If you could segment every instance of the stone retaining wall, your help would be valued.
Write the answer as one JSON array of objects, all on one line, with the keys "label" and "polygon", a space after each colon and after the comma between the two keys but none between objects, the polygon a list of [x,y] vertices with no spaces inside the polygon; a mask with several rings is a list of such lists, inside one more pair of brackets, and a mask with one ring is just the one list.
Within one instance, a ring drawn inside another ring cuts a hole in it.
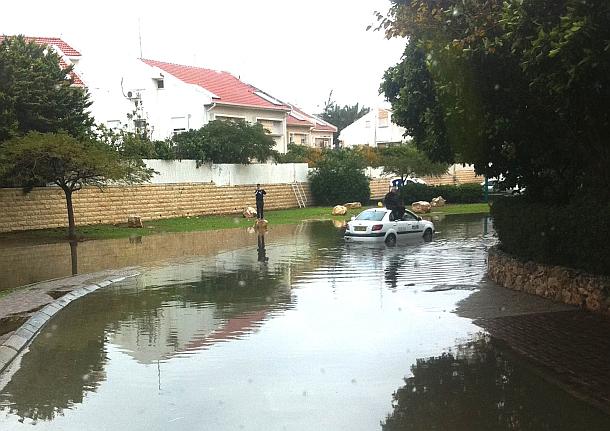
[{"label": "stone retaining wall", "polygon": [[[237,186],[219,187],[212,184],[166,184],[160,185],[147,184],[127,187],[115,186],[100,189],[90,186],[74,193],[73,199],[76,223],[80,225],[124,223],[129,215],[139,215],[145,220],[189,216],[240,213],[245,205],[255,206],[254,186]],[[0,189],[0,232],[63,227],[67,226],[67,214],[64,194],[61,189],[55,187],[37,188],[25,196],[20,189]],[[267,194],[265,201],[265,210],[299,207],[290,184],[270,184],[264,186]],[[308,183],[301,183],[310,203],[312,202]]]},{"label": "stone retaining wall", "polygon": [[567,304],[576,305],[587,310],[604,313],[610,315],[610,277],[598,276],[559,266],[553,266],[530,262],[524,262],[501,251],[496,247],[489,249],[488,268],[488,274],[491,279],[500,285],[507,288],[541,296],[549,299]]}]

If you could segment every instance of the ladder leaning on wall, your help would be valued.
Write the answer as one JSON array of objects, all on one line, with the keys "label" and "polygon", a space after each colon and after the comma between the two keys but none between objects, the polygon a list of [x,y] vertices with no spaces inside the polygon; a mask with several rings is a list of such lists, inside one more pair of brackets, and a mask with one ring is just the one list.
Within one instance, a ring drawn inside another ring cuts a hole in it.
[{"label": "ladder leaning on wall", "polygon": [[293,182],[292,184],[292,188],[296,198],[299,208],[305,208],[307,205],[307,198],[305,194],[304,190],[301,184],[297,182]]}]

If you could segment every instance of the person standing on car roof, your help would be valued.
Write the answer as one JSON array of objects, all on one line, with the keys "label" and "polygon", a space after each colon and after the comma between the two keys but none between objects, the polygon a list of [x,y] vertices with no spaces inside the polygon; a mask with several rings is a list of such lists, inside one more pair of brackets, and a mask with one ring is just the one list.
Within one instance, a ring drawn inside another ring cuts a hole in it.
[{"label": "person standing on car roof", "polygon": [[388,193],[384,196],[384,204],[387,209],[392,211],[392,216],[394,220],[400,220],[404,215],[405,211],[405,207],[403,206],[397,191],[397,187],[393,186]]},{"label": "person standing on car roof", "polygon": [[257,219],[261,221],[264,217],[263,218],[264,199],[264,195],[266,195],[266,191],[265,190],[260,188],[260,184],[258,184],[257,183],[255,192],[256,202]]}]

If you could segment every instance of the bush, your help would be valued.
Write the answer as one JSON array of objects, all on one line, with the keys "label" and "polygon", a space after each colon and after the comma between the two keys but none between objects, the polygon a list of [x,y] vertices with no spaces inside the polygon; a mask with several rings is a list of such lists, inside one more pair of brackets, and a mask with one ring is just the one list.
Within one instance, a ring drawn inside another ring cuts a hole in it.
[{"label": "bush", "polygon": [[401,188],[400,194],[403,201],[407,206],[413,202],[418,201],[430,201],[434,198],[441,196],[449,203],[472,203],[483,202],[484,199],[482,187],[478,184],[449,185],[429,186],[430,185],[414,184],[410,183]]},{"label": "bush", "polygon": [[317,167],[310,175],[310,186],[312,194],[316,203],[323,205],[335,205],[355,201],[363,203],[367,203],[370,199],[370,191],[369,180],[363,172],[364,166],[364,160],[356,153],[349,150],[332,150],[324,152],[324,157],[318,161]]},{"label": "bush", "polygon": [[501,250],[520,258],[546,264],[565,266],[597,274],[610,275],[610,223],[610,204],[606,202],[598,203],[588,201],[586,206],[576,203],[558,206],[526,201],[525,197],[505,197],[496,199],[491,208],[494,226],[499,238]]},{"label": "bush", "polygon": [[308,163],[309,168],[315,167],[322,156],[323,151],[319,148],[310,147],[305,145],[288,144],[288,153],[278,155],[277,161],[280,163]]}]

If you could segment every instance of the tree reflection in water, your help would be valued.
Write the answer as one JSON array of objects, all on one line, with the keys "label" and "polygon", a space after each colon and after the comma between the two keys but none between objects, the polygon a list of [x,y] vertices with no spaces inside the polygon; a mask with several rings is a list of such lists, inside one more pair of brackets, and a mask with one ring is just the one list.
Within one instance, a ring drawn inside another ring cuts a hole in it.
[{"label": "tree reflection in water", "polygon": [[609,430],[608,417],[587,404],[575,401],[572,396],[545,380],[531,369],[511,359],[510,353],[504,352],[486,337],[481,336],[474,341],[458,346],[456,353],[445,353],[441,356],[418,360],[411,369],[413,376],[405,379],[406,384],[393,394],[393,411],[381,425],[383,431],[412,430],[465,430],[472,431],[513,430],[517,431],[564,430]]},{"label": "tree reflection in water", "polygon": [[[284,281],[283,268],[269,269],[265,264],[263,272],[256,266],[237,266],[231,271],[203,271],[199,280],[188,283],[178,283],[160,286],[149,285],[144,288],[131,285],[104,289],[71,304],[53,318],[52,324],[48,325],[34,341],[22,359],[20,367],[0,392],[0,409],[32,422],[49,421],[82,402],[89,392],[95,392],[106,378],[105,370],[108,362],[107,345],[122,342],[130,345],[118,345],[125,353],[135,349],[134,358],[143,360],[139,355],[154,354],[154,362],[166,360],[184,351],[203,349],[217,342],[241,337],[257,329],[271,313],[291,308],[292,297]],[[197,311],[215,325],[203,334],[197,318],[189,320],[189,316],[198,316]],[[160,328],[171,325],[168,338]],[[168,304],[176,313],[169,313]],[[181,339],[172,339],[172,333]]]}]

